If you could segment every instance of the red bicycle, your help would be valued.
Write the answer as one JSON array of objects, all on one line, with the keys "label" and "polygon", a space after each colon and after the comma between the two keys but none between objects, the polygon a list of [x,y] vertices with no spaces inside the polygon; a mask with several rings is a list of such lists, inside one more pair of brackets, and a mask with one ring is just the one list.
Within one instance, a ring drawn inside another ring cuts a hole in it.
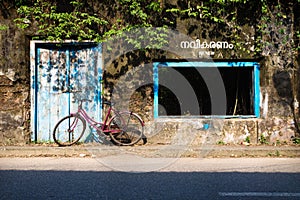
[{"label": "red bicycle", "polygon": [[[109,106],[105,118],[103,122],[97,122],[89,116],[85,110],[83,109],[82,104],[85,100],[90,102],[92,101],[87,99],[79,100],[78,108],[77,112],[71,114],[61,119],[56,125],[53,132],[53,138],[56,143],[60,146],[69,146],[74,144],[78,142],[81,138],[85,132],[87,123],[97,132],[98,136],[105,136],[105,138],[109,138],[114,144],[119,145],[123,145],[128,146],[133,145],[137,143],[143,138],[144,124],[143,120],[135,113],[127,111],[120,112],[116,110],[112,107],[112,103],[106,101],[102,103]],[[115,114],[111,117],[110,117],[112,113]]]}]

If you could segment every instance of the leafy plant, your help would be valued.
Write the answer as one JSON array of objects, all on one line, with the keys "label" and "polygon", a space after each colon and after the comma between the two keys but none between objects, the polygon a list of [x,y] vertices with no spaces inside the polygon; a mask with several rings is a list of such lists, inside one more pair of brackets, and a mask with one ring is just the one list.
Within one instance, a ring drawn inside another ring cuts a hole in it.
[{"label": "leafy plant", "polygon": [[8,29],[9,27],[6,25],[0,25],[0,31],[3,31]]},{"label": "leafy plant", "polygon": [[259,140],[261,144],[268,144],[267,139],[264,135],[260,135],[260,136]]},{"label": "leafy plant", "polygon": [[250,143],[250,137],[248,135],[245,140],[245,142]]},{"label": "leafy plant", "polygon": [[[282,8],[282,3],[279,1],[271,3],[270,1],[266,0],[255,1],[245,0],[231,0],[227,1],[223,0],[211,0],[207,1],[198,2],[194,1],[188,1],[185,5],[180,8],[176,7],[171,7],[165,11],[172,13],[177,16],[183,18],[194,18],[201,22],[205,22],[209,23],[213,26],[219,27],[227,32],[226,36],[235,46],[234,51],[239,53],[240,55],[253,57],[256,56],[260,57],[260,56],[271,53],[268,51],[271,46],[275,51],[277,46],[273,43],[269,43],[271,32],[279,36],[278,43],[287,44],[295,47],[290,50],[296,50],[300,49],[299,45],[295,45],[286,31],[286,27],[284,23],[289,16],[284,8]],[[241,16],[239,7],[254,7],[254,10],[253,14],[260,19],[256,22],[255,29],[256,33],[254,38],[248,34],[241,25],[244,23],[240,16]]]},{"label": "leafy plant", "polygon": [[295,51],[299,51],[300,49],[300,41],[299,43],[300,39],[300,31],[296,31],[295,34],[298,41],[298,45],[296,46],[295,47]]},{"label": "leafy plant", "polygon": [[223,145],[227,144],[223,141],[221,140],[216,143],[219,145]]},{"label": "leafy plant", "polygon": [[300,144],[300,138],[293,138],[293,143],[296,144]]},{"label": "leafy plant", "polygon": [[280,140],[276,140],[276,145],[280,145],[281,144]]},{"label": "leafy plant", "polygon": [[[106,4],[101,5],[108,8],[100,11],[95,9],[94,6],[87,1],[71,0],[68,7],[61,9],[59,1],[37,0],[32,4],[23,3],[19,1],[17,10],[19,17],[14,20],[17,26],[22,29],[30,31],[31,30],[36,29],[36,38],[54,41],[62,41],[68,39],[80,41],[85,40],[100,42],[106,41],[113,36],[119,36],[123,33],[140,27],[152,27],[155,23],[151,16],[159,16],[162,11],[159,0],[146,1],[140,0],[116,0]],[[142,45],[138,44],[143,38],[133,41],[128,38],[127,42],[137,47]],[[163,35],[161,34],[155,34],[150,38],[154,38],[155,42],[159,44]],[[148,32],[143,33],[148,35]]]},{"label": "leafy plant", "polygon": [[98,40],[101,36],[91,27],[96,27],[108,24],[107,20],[89,14],[85,12],[79,12],[83,4],[75,1],[70,1],[70,6],[73,6],[75,8],[70,12],[58,12],[57,7],[54,3],[46,1],[36,1],[33,6],[28,6],[24,5],[19,7],[18,13],[21,17],[14,20],[19,28],[24,29],[31,27],[33,22],[38,22],[37,27],[37,34],[49,40],[56,40],[60,41],[64,39],[78,39],[79,41],[83,39],[93,39]]}]

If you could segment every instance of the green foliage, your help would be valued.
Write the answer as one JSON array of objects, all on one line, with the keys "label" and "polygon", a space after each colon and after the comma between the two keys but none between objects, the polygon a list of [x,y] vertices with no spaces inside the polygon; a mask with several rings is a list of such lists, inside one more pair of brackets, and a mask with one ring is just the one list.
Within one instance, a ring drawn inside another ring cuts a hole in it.
[{"label": "green foliage", "polygon": [[245,142],[250,143],[250,137],[248,135],[245,140]]},{"label": "green foliage", "polygon": [[100,26],[109,23],[105,20],[84,12],[80,12],[78,11],[82,5],[82,4],[75,1],[71,1],[71,3],[74,7],[73,11],[69,13],[65,12],[57,12],[57,7],[50,2],[44,1],[36,1],[33,6],[22,6],[18,9],[18,13],[21,17],[14,20],[19,28],[25,29],[31,26],[33,22],[38,22],[37,29],[38,27],[37,34],[40,35],[49,40],[55,40],[60,41],[64,39],[73,39],[75,38],[79,40],[86,39],[91,40],[100,38],[100,35],[93,30],[90,26]]},{"label": "green foliage", "polygon": [[300,138],[293,138],[293,143],[296,144],[300,144]]},{"label": "green foliage", "polygon": [[[122,33],[130,31],[136,28],[145,27],[172,27],[176,25],[176,17],[184,19],[195,19],[200,22],[205,22],[214,25],[221,30],[226,30],[227,34],[226,39],[235,45],[234,51],[244,52],[244,54],[254,56],[260,56],[265,48],[270,45],[265,37],[269,35],[270,24],[271,20],[275,18],[276,23],[273,27],[278,27],[278,34],[285,35],[286,31],[282,25],[284,20],[288,18],[287,13],[283,12],[279,1],[271,3],[267,0],[219,0],[197,1],[182,1],[180,6],[169,4],[162,6],[161,0],[115,0],[103,2],[96,2],[97,5],[103,4],[106,9],[96,10],[94,5],[87,3],[90,1],[71,0],[69,5],[67,11],[59,11],[59,1],[43,0],[16,0],[15,5],[18,9],[19,17],[15,19],[16,24],[19,28],[32,31],[41,39],[54,40],[61,41],[66,39],[83,40],[87,40],[99,42],[105,41],[116,36],[122,36]],[[137,40],[134,38],[127,38],[126,41],[136,47],[147,46],[147,48],[151,46],[156,48],[166,43],[166,31],[160,31],[156,32],[150,31],[143,32],[143,35],[139,35]],[[243,30],[242,21],[240,8],[257,5],[259,15],[258,24],[255,25],[256,33],[256,38],[250,38]],[[149,40],[150,45],[146,45],[142,43],[142,39]],[[286,38],[279,42],[287,44],[290,41]],[[278,10],[274,17],[272,9]],[[299,30],[296,34],[299,39],[300,35]],[[299,44],[294,50],[300,50]],[[256,48],[251,49],[249,44]]]},{"label": "green foliage", "polygon": [[224,31],[228,31],[228,40],[235,45],[235,50],[237,50],[248,53],[251,53],[250,50],[245,48],[244,45],[245,41],[241,38],[241,33],[244,34],[238,20],[238,9],[239,5],[242,6],[246,6],[243,4],[249,3],[249,0],[210,0],[208,1],[202,1],[199,3],[194,3],[190,2],[187,6],[187,8],[180,9],[178,8],[171,8],[165,11],[179,15],[177,16],[184,18],[194,18],[201,21],[212,24],[213,26],[218,27]]},{"label": "green foliage", "polygon": [[6,25],[1,25],[0,23],[0,31],[3,31],[8,29],[9,27]]},{"label": "green foliage", "polygon": [[268,144],[267,139],[264,135],[261,135],[259,139],[260,143],[263,144]]},{"label": "green foliage", "polygon": [[160,3],[157,1],[158,2],[154,1],[152,2],[148,5],[146,6],[147,8],[152,10],[156,12],[161,12],[162,10],[160,6]]},{"label": "green foliage", "polygon": [[[235,46],[234,51],[243,52],[251,57],[262,55],[264,50],[270,46],[269,39],[271,31],[277,35],[277,33],[283,37],[287,34],[284,23],[288,17],[288,12],[281,6],[282,2],[278,1],[271,2],[267,0],[258,0],[254,1],[248,0],[211,0],[207,1],[188,1],[185,5],[180,8],[176,7],[172,7],[166,10],[168,12],[182,18],[194,18],[200,21],[204,21],[211,24],[216,27],[228,33],[226,36]],[[243,21],[248,19],[242,19],[241,16],[245,16],[240,8],[246,7],[254,7],[256,11],[248,11],[253,13],[253,17],[259,17],[255,29],[256,29],[255,38],[249,37],[249,34],[243,30]],[[285,44],[289,44],[290,42],[288,37],[277,42]],[[295,47],[299,49],[300,47]]]},{"label": "green foliage", "polygon": [[[112,1],[106,5],[109,10],[105,13],[94,9],[93,5],[89,5],[87,1],[82,1],[76,0],[70,1],[67,11],[62,11],[58,10],[59,2],[47,0],[35,0],[33,4],[29,4],[19,1],[17,5],[19,17],[14,20],[17,26],[22,29],[28,30],[33,28],[37,30],[35,34],[41,39],[60,41],[67,39],[72,39],[80,41],[85,40],[100,42],[104,41],[114,36],[122,35],[123,32],[129,31],[135,28],[144,27],[151,27],[153,23],[149,16],[150,14],[159,16],[162,11],[159,0],[154,0],[146,2],[143,0],[118,0]],[[132,41],[128,39],[129,42]]]},{"label": "green foliage", "polygon": [[216,143],[219,145],[223,145],[227,144],[223,141],[221,140]]},{"label": "green foliage", "polygon": [[279,145],[281,144],[280,140],[276,140],[276,143],[274,144]]},{"label": "green foliage", "polygon": [[[298,41],[298,45],[296,46],[295,47],[295,51],[300,51],[300,31],[296,31],[295,34]],[[300,1],[300,0],[299,0],[299,1]]]}]

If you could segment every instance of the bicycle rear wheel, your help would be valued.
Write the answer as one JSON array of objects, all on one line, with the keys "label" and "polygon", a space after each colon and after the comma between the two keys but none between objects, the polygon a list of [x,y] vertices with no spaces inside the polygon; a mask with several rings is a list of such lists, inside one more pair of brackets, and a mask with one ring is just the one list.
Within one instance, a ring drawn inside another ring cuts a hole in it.
[{"label": "bicycle rear wheel", "polygon": [[60,146],[69,146],[74,144],[80,140],[80,139],[83,135],[86,128],[86,123],[84,119],[82,118],[83,117],[70,115],[63,118],[57,123],[54,129],[53,134],[53,138],[56,143]]},{"label": "bicycle rear wheel", "polygon": [[110,132],[110,136],[113,142],[118,145],[127,146],[133,145],[140,141],[143,135],[144,127],[143,123],[139,117],[134,113],[128,112],[122,112],[112,117],[109,123]]}]

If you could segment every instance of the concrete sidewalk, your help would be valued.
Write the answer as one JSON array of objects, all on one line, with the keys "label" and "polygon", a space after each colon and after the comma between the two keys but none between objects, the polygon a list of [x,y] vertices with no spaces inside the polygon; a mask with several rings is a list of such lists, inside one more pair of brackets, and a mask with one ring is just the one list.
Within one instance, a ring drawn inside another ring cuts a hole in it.
[{"label": "concrete sidewalk", "polygon": [[0,146],[0,157],[102,157],[120,154],[133,154],[145,157],[300,157],[300,145],[280,145],[276,146],[266,145],[252,145],[248,146],[242,145],[206,145],[202,147],[189,147],[165,145],[148,145],[125,147],[101,145],[102,144],[84,144],[67,147],[59,147],[55,145],[41,145],[29,144],[31,145],[9,146]]}]

